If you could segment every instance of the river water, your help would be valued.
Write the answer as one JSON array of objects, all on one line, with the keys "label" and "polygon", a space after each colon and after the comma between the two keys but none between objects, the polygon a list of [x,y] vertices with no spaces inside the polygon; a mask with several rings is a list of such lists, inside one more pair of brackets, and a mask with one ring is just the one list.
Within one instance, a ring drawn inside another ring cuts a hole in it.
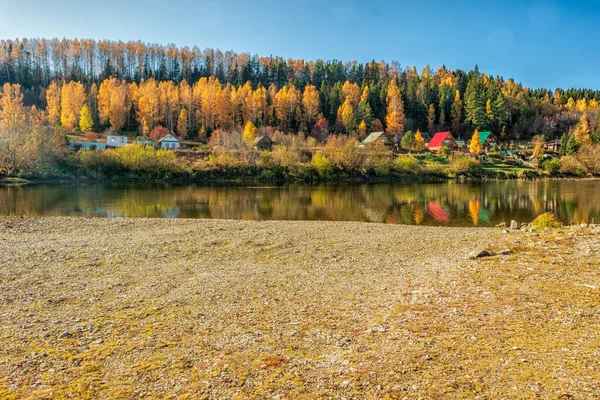
[{"label": "river water", "polygon": [[555,212],[564,223],[587,223],[600,222],[600,181],[564,181],[511,181],[459,183],[453,181],[431,184],[413,183],[341,184],[262,186],[141,184],[97,185],[46,185],[0,186],[0,215],[57,216],[199,218],[262,220],[308,220],[355,221],[448,226],[489,226],[513,220],[525,222],[546,211]]}]

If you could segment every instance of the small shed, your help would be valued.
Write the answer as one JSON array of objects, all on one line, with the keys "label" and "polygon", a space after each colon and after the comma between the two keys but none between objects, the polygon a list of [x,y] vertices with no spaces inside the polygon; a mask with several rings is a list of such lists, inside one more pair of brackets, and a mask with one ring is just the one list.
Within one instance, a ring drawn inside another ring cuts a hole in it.
[{"label": "small shed", "polygon": [[483,149],[488,150],[496,144],[496,139],[492,132],[488,131],[482,131],[484,132],[479,132],[479,136],[481,145]]},{"label": "small shed", "polygon": [[181,141],[176,137],[171,134],[168,134],[168,135],[158,141],[159,145],[160,148],[167,149],[173,149],[180,148],[181,144]]},{"label": "small shed", "polygon": [[383,132],[372,132],[362,141],[362,145],[365,146],[373,144],[378,141],[383,143],[385,146],[392,147],[396,146],[398,142],[398,135],[394,134],[395,135],[388,135]]},{"label": "small shed", "polygon": [[128,137],[124,136],[108,135],[107,137],[106,146],[111,147],[124,147],[128,142]]},{"label": "small shed", "polygon": [[253,148],[257,150],[271,150],[273,145],[273,142],[268,136],[264,135],[256,138],[253,143]]},{"label": "small shed", "polygon": [[557,153],[560,151],[561,143],[560,139],[555,139],[551,141],[546,143],[545,146],[545,151],[551,153]]},{"label": "small shed", "polygon": [[439,152],[444,145],[452,151],[458,151],[458,146],[453,136],[449,130],[445,132],[437,132],[433,137],[429,143],[428,147],[431,152]]}]

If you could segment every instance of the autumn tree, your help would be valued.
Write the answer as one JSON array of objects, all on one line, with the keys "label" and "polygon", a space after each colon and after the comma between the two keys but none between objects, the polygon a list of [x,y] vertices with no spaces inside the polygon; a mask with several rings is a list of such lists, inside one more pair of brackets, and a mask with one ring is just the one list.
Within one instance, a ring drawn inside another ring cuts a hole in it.
[{"label": "autumn tree", "polygon": [[390,135],[402,133],[404,130],[405,117],[404,110],[404,106],[401,95],[400,90],[397,85],[396,79],[391,79],[388,87],[386,99],[387,106],[386,123],[386,133]]},{"label": "autumn tree", "polygon": [[366,120],[362,120],[358,126],[357,131],[361,139],[363,139],[366,137],[367,131],[367,125],[365,121]]},{"label": "autumn tree", "polygon": [[92,131],[93,125],[94,125],[89,108],[86,103],[84,104],[80,111],[79,122],[80,131],[83,132],[88,132]]},{"label": "autumn tree", "polygon": [[51,126],[57,126],[60,121],[61,111],[60,113],[61,97],[61,89],[57,82],[53,80],[50,84],[46,91],[46,111],[48,115],[48,120]]},{"label": "autumn tree", "polygon": [[23,95],[21,91],[21,86],[18,84],[5,83],[0,96],[0,123],[2,128],[9,133],[15,133],[24,125],[26,117],[23,106]]},{"label": "autumn tree", "polygon": [[245,126],[244,128],[243,135],[243,140],[247,147],[251,147],[256,137],[256,128],[254,124],[250,121],[248,121]]},{"label": "autumn tree", "polygon": [[348,134],[354,133],[356,126],[356,117],[354,112],[354,108],[350,100],[346,99],[340,108],[340,112],[342,121],[345,129]]},{"label": "autumn tree", "polygon": [[303,106],[307,124],[309,127],[312,126],[317,116],[319,109],[320,100],[319,99],[319,93],[314,85],[307,85],[304,90],[302,98],[302,104]]},{"label": "autumn tree", "polygon": [[129,94],[129,87],[125,81],[120,81],[115,78],[110,78],[103,81],[100,85],[98,92],[98,109],[100,118],[104,123],[109,122],[113,131],[118,131],[123,127],[130,105],[130,97],[135,94],[136,87],[132,87],[132,95]]},{"label": "autumn tree", "polygon": [[160,125],[157,125],[156,127],[152,129],[149,133],[150,138],[154,141],[157,141],[169,135],[169,130],[164,127]]},{"label": "autumn tree", "polygon": [[425,140],[422,135],[419,129],[418,129],[415,135],[414,142],[412,147],[414,151],[420,152],[424,150],[425,148]]},{"label": "autumn tree", "polygon": [[185,107],[181,109],[181,110],[178,117],[177,128],[177,133],[180,137],[185,138],[187,138],[188,134],[188,113],[186,108]]},{"label": "autumn tree", "polygon": [[60,118],[62,126],[67,129],[72,130],[78,122],[81,110],[86,100],[86,95],[84,86],[79,82],[72,81],[63,85],[61,91],[61,116]]},{"label": "autumn tree", "polygon": [[473,134],[470,142],[469,149],[470,153],[475,154],[479,154],[484,151],[483,150],[480,139],[479,131],[476,129]]}]

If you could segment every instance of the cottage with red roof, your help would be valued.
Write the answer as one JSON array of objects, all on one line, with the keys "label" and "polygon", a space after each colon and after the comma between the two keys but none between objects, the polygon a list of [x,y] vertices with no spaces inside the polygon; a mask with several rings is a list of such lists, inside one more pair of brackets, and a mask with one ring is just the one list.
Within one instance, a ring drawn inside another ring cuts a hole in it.
[{"label": "cottage with red roof", "polygon": [[451,132],[447,131],[448,132],[437,132],[433,137],[429,143],[428,147],[431,152],[439,152],[442,146],[446,146],[452,151],[458,151],[458,146]]}]

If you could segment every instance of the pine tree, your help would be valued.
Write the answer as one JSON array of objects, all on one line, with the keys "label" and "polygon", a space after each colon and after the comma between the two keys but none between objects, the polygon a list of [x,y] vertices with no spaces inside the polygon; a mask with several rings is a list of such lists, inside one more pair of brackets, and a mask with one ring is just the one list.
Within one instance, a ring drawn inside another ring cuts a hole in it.
[{"label": "pine tree", "polygon": [[434,104],[430,104],[428,110],[427,118],[428,126],[428,130],[432,135],[435,131],[435,109],[433,105]]},{"label": "pine tree", "polygon": [[462,117],[463,103],[460,96],[460,91],[456,89],[454,100],[452,104],[451,113],[452,123],[452,127],[455,132],[459,132],[461,123],[462,121]]},{"label": "pine tree", "polygon": [[483,128],[486,126],[485,103],[482,87],[483,85],[481,78],[475,78],[469,81],[465,94],[465,100],[466,120],[470,122],[473,127],[478,128]]},{"label": "pine tree", "polygon": [[91,132],[94,124],[89,108],[86,103],[81,109],[80,112],[79,125],[81,133],[82,132]]},{"label": "pine tree", "polygon": [[404,134],[402,138],[401,143],[402,148],[409,151],[410,152],[413,148],[415,141],[415,134],[411,131],[409,130]]},{"label": "pine tree", "polygon": [[503,94],[499,92],[492,106],[492,108],[495,120],[498,125],[503,125],[507,123],[509,118],[508,114],[508,110],[506,104]]}]

